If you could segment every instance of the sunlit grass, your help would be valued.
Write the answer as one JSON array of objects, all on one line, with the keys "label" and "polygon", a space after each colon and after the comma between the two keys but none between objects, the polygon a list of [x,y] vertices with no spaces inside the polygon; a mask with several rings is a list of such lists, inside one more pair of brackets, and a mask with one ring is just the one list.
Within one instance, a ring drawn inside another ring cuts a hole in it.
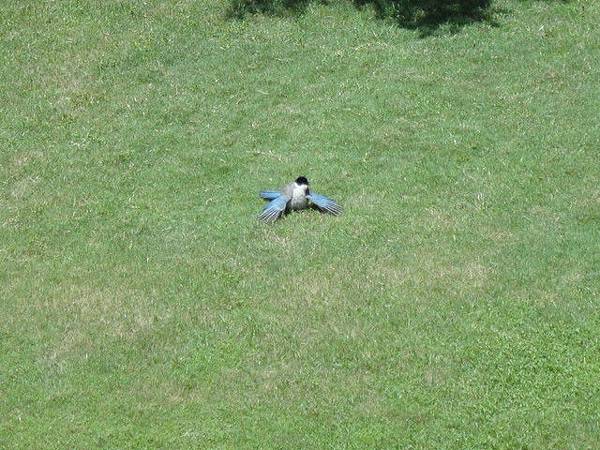
[{"label": "sunlit grass", "polygon": [[[456,33],[443,27],[425,39],[418,30],[405,30],[344,3],[311,7],[299,17],[281,18],[254,16],[242,21],[224,19],[225,1],[199,2],[8,2],[0,19],[2,66],[0,70],[0,143],[1,443],[2,447],[112,447],[435,448],[594,447],[599,439],[599,358],[600,177],[597,103],[600,7],[594,2],[496,1],[495,23],[473,23]],[[271,227],[258,223],[260,189],[277,187],[305,174],[316,191],[332,196],[345,207],[345,215],[293,214]]]}]

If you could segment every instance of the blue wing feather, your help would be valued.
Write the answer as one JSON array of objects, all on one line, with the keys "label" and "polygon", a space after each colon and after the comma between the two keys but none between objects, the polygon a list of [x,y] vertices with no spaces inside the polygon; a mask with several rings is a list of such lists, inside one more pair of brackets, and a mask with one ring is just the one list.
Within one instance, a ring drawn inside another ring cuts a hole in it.
[{"label": "blue wing feather", "polygon": [[290,198],[280,193],[278,197],[270,201],[264,208],[262,212],[258,218],[262,220],[267,223],[271,223],[278,219],[285,211],[288,202]]},{"label": "blue wing feather", "polygon": [[333,200],[325,196],[314,193],[310,193],[307,197],[316,208],[323,212],[327,212],[334,215],[338,215],[341,214],[342,210],[341,206],[339,205]]},{"label": "blue wing feather", "polygon": [[260,195],[260,197],[266,200],[273,200],[277,198],[282,195],[282,193],[278,191],[261,191],[259,195]]}]

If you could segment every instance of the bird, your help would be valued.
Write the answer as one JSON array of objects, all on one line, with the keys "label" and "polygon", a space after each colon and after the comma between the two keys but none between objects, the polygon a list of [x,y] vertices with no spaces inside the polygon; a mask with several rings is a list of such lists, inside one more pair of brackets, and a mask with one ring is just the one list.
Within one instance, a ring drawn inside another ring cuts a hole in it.
[{"label": "bird", "polygon": [[299,176],[296,180],[288,184],[278,191],[274,190],[261,191],[259,195],[263,199],[269,201],[258,218],[266,223],[272,223],[287,213],[297,210],[301,210],[311,208],[316,209],[322,212],[338,215],[342,213],[342,208],[333,200],[327,197],[310,191],[308,179],[304,176]]}]

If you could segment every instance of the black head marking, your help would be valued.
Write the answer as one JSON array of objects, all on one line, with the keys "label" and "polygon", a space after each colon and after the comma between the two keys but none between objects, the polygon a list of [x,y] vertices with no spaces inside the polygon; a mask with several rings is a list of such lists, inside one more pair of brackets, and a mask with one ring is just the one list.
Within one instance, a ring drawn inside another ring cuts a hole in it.
[{"label": "black head marking", "polygon": [[295,181],[298,185],[304,185],[308,186],[309,183],[308,182],[307,178],[303,176],[299,176]]}]

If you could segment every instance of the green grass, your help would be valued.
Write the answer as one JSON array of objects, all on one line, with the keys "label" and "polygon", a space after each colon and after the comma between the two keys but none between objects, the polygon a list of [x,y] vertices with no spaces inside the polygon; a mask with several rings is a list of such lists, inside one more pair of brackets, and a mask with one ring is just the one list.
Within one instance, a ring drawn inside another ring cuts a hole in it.
[{"label": "green grass", "polygon": [[[497,0],[494,21],[467,25],[455,33],[450,25],[425,38],[344,3],[310,6],[304,14],[290,18],[254,16],[242,21],[224,19],[225,1],[7,1],[0,17],[0,446],[5,448],[178,447],[233,448],[597,448],[600,437],[600,128],[598,124],[598,88],[600,81],[600,3]],[[316,191],[332,196],[346,208],[341,218],[309,213],[292,215],[271,227],[257,223],[259,189],[277,187],[300,175],[307,175]]]}]

